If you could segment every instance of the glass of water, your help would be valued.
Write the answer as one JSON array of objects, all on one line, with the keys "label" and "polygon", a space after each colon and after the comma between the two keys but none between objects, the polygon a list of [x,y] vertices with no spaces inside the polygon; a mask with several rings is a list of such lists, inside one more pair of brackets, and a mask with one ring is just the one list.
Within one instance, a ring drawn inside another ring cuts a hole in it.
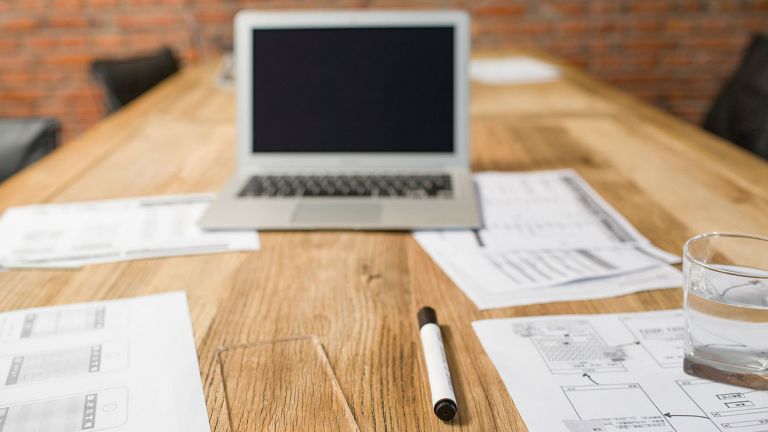
[{"label": "glass of water", "polygon": [[708,379],[749,388],[764,390],[768,389],[768,238],[741,234],[708,233],[696,236],[687,241],[684,247],[683,269],[684,273],[684,307],[686,322],[684,369],[686,373]]}]

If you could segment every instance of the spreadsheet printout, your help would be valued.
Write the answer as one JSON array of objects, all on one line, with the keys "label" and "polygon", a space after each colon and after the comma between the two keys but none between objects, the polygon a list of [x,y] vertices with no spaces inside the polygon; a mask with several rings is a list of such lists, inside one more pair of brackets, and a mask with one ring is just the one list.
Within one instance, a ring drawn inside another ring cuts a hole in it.
[{"label": "spreadsheet printout", "polygon": [[481,230],[457,230],[415,231],[414,237],[422,247],[480,309],[528,304],[615,296],[646,290],[679,286],[682,282],[680,271],[668,265],[680,262],[680,257],[657,248],[606,202],[572,169],[518,173],[477,173],[475,178],[482,207],[484,226]]},{"label": "spreadsheet printout", "polygon": [[197,221],[214,198],[213,194],[194,194],[145,197],[75,203],[39,205],[9,208],[0,219],[0,267],[26,267],[69,268],[98,263],[150,258],[258,249],[259,241],[257,231],[206,232],[197,227]]}]

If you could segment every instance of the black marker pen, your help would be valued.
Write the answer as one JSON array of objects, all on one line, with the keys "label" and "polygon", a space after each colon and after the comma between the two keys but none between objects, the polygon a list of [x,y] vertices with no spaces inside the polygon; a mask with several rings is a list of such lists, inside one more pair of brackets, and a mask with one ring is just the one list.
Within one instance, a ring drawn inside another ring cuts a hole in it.
[{"label": "black marker pen", "polygon": [[424,307],[419,310],[418,315],[421,339],[432,398],[433,409],[438,418],[444,421],[449,421],[456,415],[457,407],[442,339],[440,328],[437,322],[436,312],[431,307]]}]

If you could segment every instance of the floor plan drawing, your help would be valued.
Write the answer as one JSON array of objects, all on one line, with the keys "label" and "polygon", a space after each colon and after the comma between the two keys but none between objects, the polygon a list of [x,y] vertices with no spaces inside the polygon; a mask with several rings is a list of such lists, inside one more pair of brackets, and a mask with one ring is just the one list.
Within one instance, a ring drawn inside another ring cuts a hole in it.
[{"label": "floor plan drawing", "polygon": [[684,322],[681,310],[652,312],[596,315],[577,315],[494,319],[474,322],[473,327],[484,348],[491,358],[530,431],[567,432],[768,432],[768,392],[759,392],[711,382],[686,375],[682,368],[683,349],[682,334]]}]

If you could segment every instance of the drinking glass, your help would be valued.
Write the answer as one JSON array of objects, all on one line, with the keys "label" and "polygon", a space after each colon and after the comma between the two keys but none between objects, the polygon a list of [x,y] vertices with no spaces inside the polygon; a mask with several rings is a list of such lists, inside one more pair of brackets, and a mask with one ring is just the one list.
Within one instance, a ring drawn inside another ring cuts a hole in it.
[{"label": "drinking glass", "polygon": [[686,324],[684,369],[686,373],[708,379],[760,390],[768,389],[768,238],[744,234],[706,233],[691,238],[684,245],[683,269],[684,273],[684,307]]}]

